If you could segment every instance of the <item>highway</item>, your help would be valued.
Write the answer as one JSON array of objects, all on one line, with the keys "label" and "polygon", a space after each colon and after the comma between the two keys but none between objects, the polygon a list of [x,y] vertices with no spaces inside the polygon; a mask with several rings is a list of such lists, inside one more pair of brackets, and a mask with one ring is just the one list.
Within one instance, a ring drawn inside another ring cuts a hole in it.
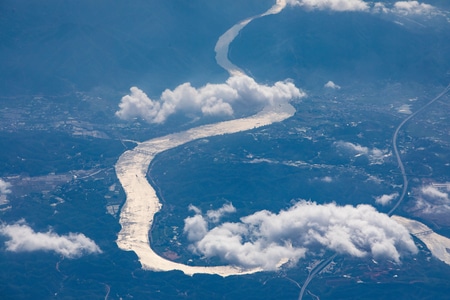
[{"label": "highway", "polygon": [[[394,151],[397,161],[399,167],[403,178],[403,188],[402,193],[398,201],[388,213],[389,216],[392,216],[395,211],[399,206],[402,202],[407,192],[408,186],[408,180],[406,172],[398,150],[397,143],[398,134],[402,127],[409,121],[432,104],[441,98],[450,91],[450,83],[442,92],[423,106],[418,110],[403,120],[396,129],[393,136],[392,140]],[[301,289],[298,299],[302,300],[304,294],[308,285],[316,275],[330,264],[337,255],[336,253],[326,260],[320,263],[310,271]]]},{"label": "highway", "polygon": [[301,289],[298,299],[301,300],[302,300],[304,293],[311,280],[321,271],[327,267],[333,260],[337,255],[337,253],[336,253],[332,255],[332,256],[325,260],[319,263],[318,265],[311,269],[306,280],[305,281]]},{"label": "highway", "polygon": [[402,127],[409,121],[413,118],[432,104],[441,98],[450,91],[450,83],[442,92],[418,110],[403,120],[396,129],[394,133],[392,141],[393,145],[394,152],[397,159],[398,166],[401,172],[403,179],[403,188],[402,193],[397,202],[388,213],[389,216],[392,216],[395,211],[399,206],[402,202],[407,192],[408,188],[408,180],[406,172],[398,150],[397,143],[398,134]]}]

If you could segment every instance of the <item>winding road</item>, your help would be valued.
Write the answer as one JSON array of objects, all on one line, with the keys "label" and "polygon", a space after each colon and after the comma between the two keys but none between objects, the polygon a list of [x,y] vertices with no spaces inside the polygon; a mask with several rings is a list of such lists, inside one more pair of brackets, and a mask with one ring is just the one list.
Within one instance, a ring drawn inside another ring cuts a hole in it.
[{"label": "winding road", "polygon": [[401,195],[396,203],[388,213],[389,216],[392,216],[395,211],[399,206],[402,202],[407,192],[408,186],[408,180],[406,172],[398,150],[397,143],[398,134],[402,127],[409,121],[432,104],[441,98],[450,91],[450,83],[441,93],[431,100],[426,104],[403,120],[396,129],[393,136],[392,142],[395,155],[397,159],[398,166],[401,172],[403,180],[403,187]]},{"label": "winding road", "polygon": [[[397,144],[397,140],[398,134],[403,126],[410,120],[418,114],[424,110],[432,104],[441,98],[450,91],[450,83],[442,92],[423,106],[418,110],[403,120],[396,129],[394,133],[392,141],[395,155],[397,159],[398,166],[401,171],[403,179],[403,188],[402,193],[398,200],[391,210],[387,214],[393,218],[393,219],[402,224],[408,228],[407,224],[416,224],[418,223],[424,226],[426,226],[418,222],[397,216],[393,216],[394,212],[399,206],[402,202],[407,192],[408,186],[408,180],[406,172],[398,150]],[[310,282],[314,277],[318,273],[329,265],[337,255],[336,253],[329,258],[319,264],[310,272],[301,289],[298,299],[302,300],[305,291]],[[442,242],[443,238],[440,236],[433,233],[436,239]],[[450,262],[450,258],[445,257],[444,261]],[[429,243],[428,246],[433,245],[432,243]]]}]

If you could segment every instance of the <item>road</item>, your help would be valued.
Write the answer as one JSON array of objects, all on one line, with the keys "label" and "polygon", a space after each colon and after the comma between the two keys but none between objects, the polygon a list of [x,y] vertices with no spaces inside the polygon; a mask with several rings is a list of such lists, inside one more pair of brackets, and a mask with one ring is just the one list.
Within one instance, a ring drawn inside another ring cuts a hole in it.
[{"label": "road", "polygon": [[409,121],[432,104],[441,98],[450,91],[450,83],[442,92],[433,99],[423,106],[418,110],[403,120],[396,129],[394,133],[392,141],[395,155],[397,159],[398,166],[401,172],[403,179],[403,188],[402,193],[396,204],[392,208],[388,213],[389,216],[392,216],[395,211],[399,206],[402,202],[407,192],[408,188],[408,180],[406,172],[398,150],[397,143],[398,134],[402,127]]},{"label": "road", "polygon": [[[398,201],[388,213],[389,216],[392,216],[395,211],[399,206],[402,202],[407,192],[408,188],[408,180],[406,172],[398,150],[397,143],[398,134],[403,126],[414,117],[424,110],[432,104],[441,98],[450,91],[450,83],[442,92],[423,106],[418,110],[403,120],[396,129],[394,133],[392,141],[395,155],[403,178],[403,188],[402,193]],[[319,264],[311,270],[302,287],[298,299],[303,300],[302,299],[307,287],[312,280],[318,273],[329,265],[337,255],[337,253],[332,256]]]},{"label": "road", "polygon": [[337,253],[335,253],[335,254],[320,263],[312,269],[310,271],[307,278],[304,283],[301,289],[298,299],[301,300],[302,300],[304,293],[311,280],[321,271],[327,267],[333,260],[337,255]]}]

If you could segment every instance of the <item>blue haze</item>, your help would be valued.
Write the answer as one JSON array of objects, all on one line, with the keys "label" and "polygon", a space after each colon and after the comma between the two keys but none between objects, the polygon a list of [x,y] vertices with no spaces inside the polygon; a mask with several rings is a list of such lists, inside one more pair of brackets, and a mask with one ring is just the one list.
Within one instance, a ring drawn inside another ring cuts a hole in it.
[{"label": "blue haze", "polygon": [[[223,82],[229,75],[214,62],[214,46],[219,36],[238,21],[266,10],[274,1],[260,0],[226,1],[222,0],[116,1],[4,1],[0,4],[0,177],[13,183],[12,193],[7,195],[12,208],[0,212],[0,221],[10,224],[24,218],[36,231],[47,231],[50,226],[56,233],[81,232],[95,241],[104,252],[75,259],[65,259],[51,252],[14,253],[5,250],[5,237],[0,236],[0,294],[2,299],[100,299],[171,299],[297,299],[301,282],[306,278],[309,261],[303,261],[295,268],[246,276],[225,278],[203,275],[189,277],[178,272],[156,273],[142,270],[135,254],[119,250],[115,242],[119,227],[118,218],[106,213],[106,205],[122,205],[126,195],[118,188],[111,192],[108,188],[118,183],[113,170],[114,163],[121,153],[134,145],[124,139],[144,140],[215,120],[176,116],[163,125],[150,125],[140,120],[126,123],[114,117],[118,102],[136,84],[152,97],[158,97],[163,90],[188,81],[198,87],[209,82]],[[394,157],[388,156],[382,164],[373,164],[367,156],[356,156],[336,147],[336,142],[344,141],[390,151],[393,129],[406,117],[395,109],[406,103],[417,109],[450,82],[450,24],[441,19],[423,21],[425,27],[401,18],[363,13],[310,12],[297,8],[288,8],[280,14],[257,20],[246,27],[232,45],[229,59],[260,82],[272,82],[289,78],[308,93],[308,98],[294,103],[298,114],[285,122],[250,132],[193,142],[160,155],[153,165],[150,177],[157,183],[164,198],[164,208],[156,217],[153,242],[158,253],[175,252],[183,262],[191,259],[200,264],[217,263],[221,261],[205,261],[191,253],[181,232],[188,205],[193,204],[207,210],[231,201],[238,211],[229,221],[265,208],[275,212],[287,207],[296,199],[310,199],[319,203],[357,204],[364,203],[375,205],[374,196],[400,191],[401,179]],[[432,256],[424,247],[417,256],[405,258],[401,266],[344,256],[337,259],[335,269],[314,279],[308,290],[324,299],[446,299],[449,292],[450,267]],[[400,137],[407,169],[411,174],[411,187],[417,189],[428,181],[449,182],[449,96],[416,118]],[[437,232],[450,237],[450,225],[441,219],[423,220]],[[398,213],[414,217],[412,195]],[[178,226],[180,246],[169,242],[172,226]],[[75,127],[102,133],[101,138],[87,134],[77,135]],[[322,88],[330,80],[341,86],[341,91]],[[72,176],[82,171],[98,173],[79,180]],[[450,9],[447,1],[432,1],[435,6]],[[66,176],[49,182],[49,173]],[[252,163],[253,158],[267,159],[261,163]],[[329,183],[324,181],[325,176],[334,179]],[[62,197],[66,202],[54,205]],[[343,274],[353,277],[345,281]]]}]

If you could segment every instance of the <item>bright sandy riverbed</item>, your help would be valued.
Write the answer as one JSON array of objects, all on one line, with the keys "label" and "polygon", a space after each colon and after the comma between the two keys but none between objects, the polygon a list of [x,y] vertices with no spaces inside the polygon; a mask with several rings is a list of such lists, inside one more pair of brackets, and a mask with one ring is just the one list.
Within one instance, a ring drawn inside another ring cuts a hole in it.
[{"label": "bright sandy riverbed", "polygon": [[162,208],[154,188],[147,181],[146,174],[150,164],[157,154],[167,150],[197,139],[213,136],[244,131],[282,121],[292,116],[296,111],[288,102],[274,106],[269,106],[259,113],[250,117],[197,127],[184,132],[176,133],[154,139],[141,143],[132,150],[126,151],[119,159],[115,167],[117,175],[126,193],[126,201],[120,213],[120,223],[122,228],[118,235],[117,243],[119,248],[136,253],[143,268],[148,270],[161,271],[182,270],[185,274],[192,275],[196,273],[213,274],[224,276],[252,273],[260,271],[260,269],[250,269],[246,270],[231,266],[216,266],[210,267],[190,266],[165,259],[154,252],[151,247],[148,234],[151,228],[154,216]]},{"label": "bright sandy riverbed", "polygon": [[423,223],[417,221],[394,215],[391,218],[398,222],[406,227],[411,234],[415,236],[423,242],[431,252],[433,256],[446,263],[450,265],[450,239],[446,237],[440,235],[436,233]]}]

